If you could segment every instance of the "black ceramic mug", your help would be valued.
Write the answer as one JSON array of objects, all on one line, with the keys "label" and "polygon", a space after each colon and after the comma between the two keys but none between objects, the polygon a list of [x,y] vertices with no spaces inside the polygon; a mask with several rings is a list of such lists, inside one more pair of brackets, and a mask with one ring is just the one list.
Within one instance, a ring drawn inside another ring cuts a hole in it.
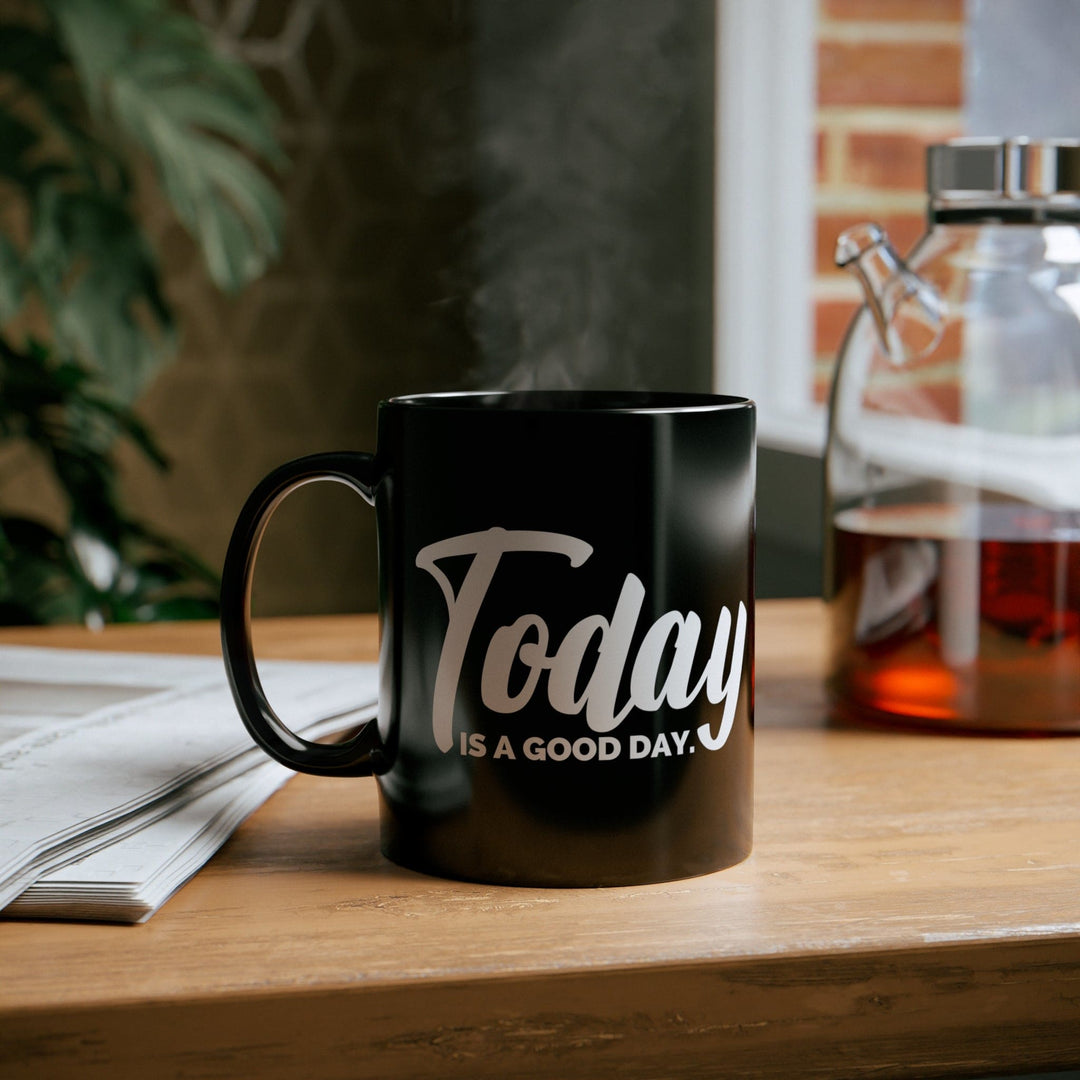
[{"label": "black ceramic mug", "polygon": [[[444,876],[504,884],[586,886],[645,883],[702,874],[745,859],[752,837],[754,405],[745,399],[700,394],[538,391],[418,395],[380,403],[376,454],[345,452],[306,457],[280,467],[257,487],[239,515],[223,572],[222,629],[225,660],[238,709],[251,735],[273,758],[299,771],[342,776],[377,774],[384,854],[401,865]],[[250,647],[249,596],[258,540],[274,507],[291,489],[320,478],[345,482],[376,507],[381,628],[379,717],[344,745],[310,744],[284,727],[262,692]]]}]

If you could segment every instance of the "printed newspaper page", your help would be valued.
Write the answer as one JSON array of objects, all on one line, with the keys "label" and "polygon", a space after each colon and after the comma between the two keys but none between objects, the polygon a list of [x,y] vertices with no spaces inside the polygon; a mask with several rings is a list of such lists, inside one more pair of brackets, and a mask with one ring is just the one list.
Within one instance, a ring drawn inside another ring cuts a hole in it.
[{"label": "printed newspaper page", "polygon": [[[0,909],[42,878],[54,882],[37,893],[49,897],[49,917],[64,917],[55,901],[66,888],[92,896],[107,885],[124,879],[137,918],[148,914],[138,894],[147,875],[161,888],[178,885],[194,851],[208,857],[242,818],[288,776],[253,745],[236,712],[220,658],[107,653],[0,646]],[[313,737],[350,728],[373,715],[378,688],[375,664],[277,662],[260,663],[260,677],[269,699],[286,724]],[[83,884],[69,865],[95,851]],[[189,808],[186,817],[158,827],[180,808]],[[61,867],[69,867],[66,877],[50,878]],[[31,914],[33,893],[21,913]],[[111,917],[84,913],[66,917]],[[236,801],[222,800],[226,789]]]}]

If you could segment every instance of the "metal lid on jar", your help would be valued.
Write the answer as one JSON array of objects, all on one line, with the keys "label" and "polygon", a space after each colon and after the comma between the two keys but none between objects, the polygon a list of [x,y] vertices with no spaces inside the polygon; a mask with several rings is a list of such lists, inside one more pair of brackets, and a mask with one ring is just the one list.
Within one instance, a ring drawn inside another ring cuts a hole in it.
[{"label": "metal lid on jar", "polygon": [[1071,217],[1080,207],[1080,139],[1031,139],[1018,137],[1005,139],[965,138],[930,146],[927,152],[927,186],[933,217],[954,216],[950,210],[963,214],[980,208],[984,211],[996,208],[1006,217],[1011,206],[1029,220],[1032,209],[1039,206],[1060,210]]}]

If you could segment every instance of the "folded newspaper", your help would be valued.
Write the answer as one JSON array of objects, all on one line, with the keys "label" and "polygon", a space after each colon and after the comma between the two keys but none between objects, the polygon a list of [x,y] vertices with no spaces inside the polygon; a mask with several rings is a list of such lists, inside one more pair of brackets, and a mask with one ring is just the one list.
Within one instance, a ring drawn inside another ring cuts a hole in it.
[{"label": "folded newspaper", "polygon": [[[0,916],[87,919],[134,923],[144,921],[209,859],[247,815],[293,774],[256,748],[237,717],[220,659],[2,646],[0,660]],[[278,714],[295,730],[314,740],[346,731],[376,714],[377,678],[376,665],[275,661],[259,663],[262,683]]]}]

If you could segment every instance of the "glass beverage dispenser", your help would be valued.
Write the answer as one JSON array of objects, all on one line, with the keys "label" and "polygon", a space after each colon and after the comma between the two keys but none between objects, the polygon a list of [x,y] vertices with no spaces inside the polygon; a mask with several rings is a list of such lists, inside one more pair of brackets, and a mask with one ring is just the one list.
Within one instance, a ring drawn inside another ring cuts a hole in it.
[{"label": "glass beverage dispenser", "polygon": [[928,150],[929,229],[904,262],[879,227],[866,223],[839,237],[835,260],[859,279],[866,299],[847,332],[833,382],[826,464],[826,593],[832,621],[831,698],[838,716],[851,721],[975,731],[1050,732],[1080,731],[1080,145],[1076,141],[956,140]]}]

